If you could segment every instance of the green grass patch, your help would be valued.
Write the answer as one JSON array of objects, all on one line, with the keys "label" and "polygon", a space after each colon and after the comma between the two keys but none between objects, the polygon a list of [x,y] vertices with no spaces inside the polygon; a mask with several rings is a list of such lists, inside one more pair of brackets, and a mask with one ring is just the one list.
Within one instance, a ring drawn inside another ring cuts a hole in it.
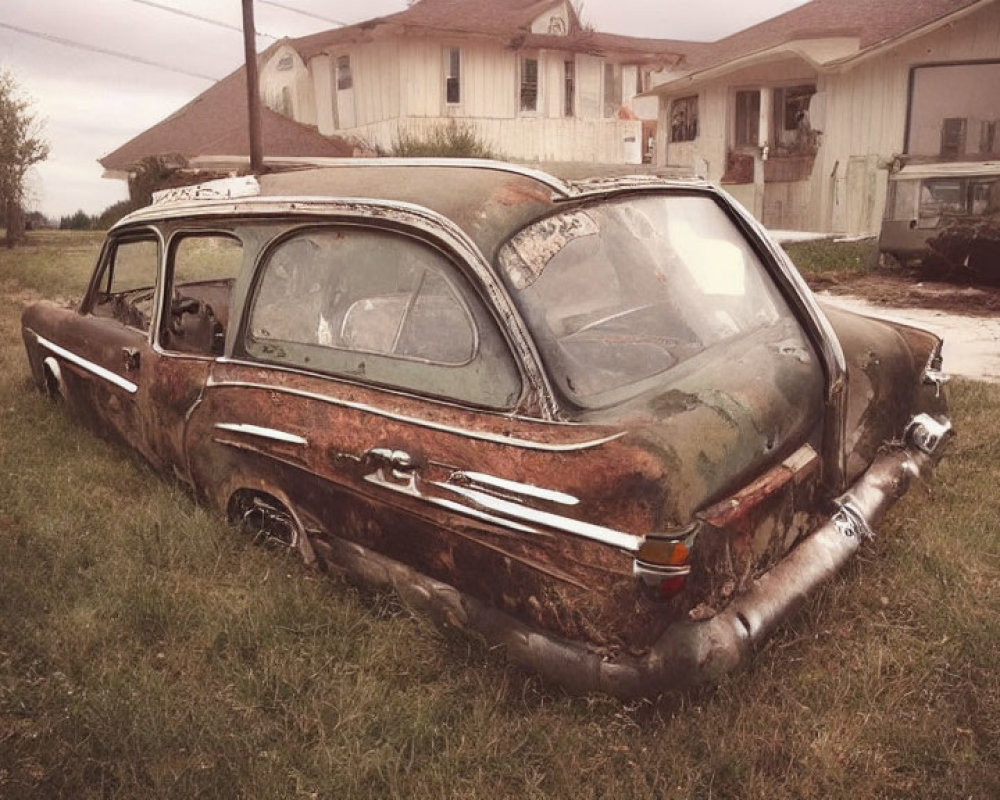
[{"label": "green grass patch", "polygon": [[305,569],[294,559],[251,546],[180,488],[125,452],[92,436],[31,387],[18,330],[20,308],[44,290],[68,293],[85,282],[97,241],[75,233],[63,240],[0,256],[0,483],[0,798],[374,797],[953,798],[1000,797],[1000,500],[1000,387],[961,382],[954,387],[954,414],[959,433],[931,483],[912,490],[848,569],[762,647],[753,665],[715,687],[653,703],[622,704],[606,698],[568,698],[465,635],[442,632],[388,595],[363,595],[341,580]]},{"label": "green grass patch", "polygon": [[878,264],[878,245],[876,239],[867,239],[856,241],[837,242],[830,239],[786,244],[784,248],[806,280],[810,282],[838,282],[862,276],[875,270]]}]

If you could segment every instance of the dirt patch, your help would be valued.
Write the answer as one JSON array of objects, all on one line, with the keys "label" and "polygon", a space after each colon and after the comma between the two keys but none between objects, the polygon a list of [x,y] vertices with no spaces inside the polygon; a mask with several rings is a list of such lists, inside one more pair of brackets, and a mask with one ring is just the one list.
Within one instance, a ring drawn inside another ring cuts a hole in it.
[{"label": "dirt patch", "polygon": [[814,291],[828,293],[832,295],[849,295],[861,298],[876,306],[931,309],[971,316],[1000,316],[1000,287],[988,286],[974,286],[934,281],[924,281],[916,274],[899,272],[877,272],[858,276],[840,277],[817,276],[808,281]]}]

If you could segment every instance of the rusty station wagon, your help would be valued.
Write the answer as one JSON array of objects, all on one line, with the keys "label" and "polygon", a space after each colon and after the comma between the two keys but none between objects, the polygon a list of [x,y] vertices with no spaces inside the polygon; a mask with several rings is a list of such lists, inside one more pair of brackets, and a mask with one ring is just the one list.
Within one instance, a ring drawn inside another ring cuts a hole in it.
[{"label": "rusty station wagon", "polygon": [[743,210],[710,184],[643,177],[565,181],[544,173],[496,162],[372,160],[213,182],[165,193],[112,228],[79,308],[40,302],[23,313],[23,335],[36,382],[100,432],[126,442],[247,530],[370,584],[393,587],[408,601],[505,647],[510,657],[577,691],[646,696],[716,677],[740,663],[801,598],[841,567],[896,498],[936,460],[949,429],[938,338],[926,332],[819,306],[784,253]]}]

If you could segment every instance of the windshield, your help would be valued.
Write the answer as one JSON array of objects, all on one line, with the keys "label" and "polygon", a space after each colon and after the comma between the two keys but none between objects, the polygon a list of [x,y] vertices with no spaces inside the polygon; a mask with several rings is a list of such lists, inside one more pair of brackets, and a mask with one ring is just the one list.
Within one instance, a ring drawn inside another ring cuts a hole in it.
[{"label": "windshield", "polygon": [[641,392],[649,380],[720,344],[767,328],[779,342],[794,338],[793,347],[807,348],[803,336],[748,242],[712,197],[690,194],[650,194],[629,196],[575,208],[534,223],[516,234],[502,249],[498,258],[525,316],[529,319],[548,367],[564,391],[581,405],[599,405]]}]

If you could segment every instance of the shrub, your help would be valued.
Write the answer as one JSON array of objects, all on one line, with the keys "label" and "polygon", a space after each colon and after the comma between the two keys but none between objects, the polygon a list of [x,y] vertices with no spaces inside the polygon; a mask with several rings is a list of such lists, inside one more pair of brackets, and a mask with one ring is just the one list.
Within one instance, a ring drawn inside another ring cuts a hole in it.
[{"label": "shrub", "polygon": [[501,157],[479,136],[474,127],[451,120],[448,124],[436,127],[422,134],[399,133],[393,140],[392,155],[399,157],[441,157],[464,158],[497,158]]}]

